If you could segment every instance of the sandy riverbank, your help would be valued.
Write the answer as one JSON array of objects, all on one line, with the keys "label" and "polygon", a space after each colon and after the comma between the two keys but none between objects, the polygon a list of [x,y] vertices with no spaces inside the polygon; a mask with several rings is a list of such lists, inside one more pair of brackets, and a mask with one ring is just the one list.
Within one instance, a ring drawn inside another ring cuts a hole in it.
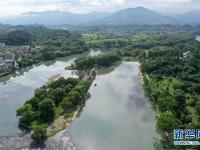
[{"label": "sandy riverbank", "polygon": [[48,79],[49,81],[49,82],[57,80],[61,75],[62,74],[57,74],[53,76]]},{"label": "sandy riverbank", "polygon": [[144,86],[144,75],[141,70],[141,68],[139,68],[139,74],[138,72],[139,80],[139,84],[142,86]]}]

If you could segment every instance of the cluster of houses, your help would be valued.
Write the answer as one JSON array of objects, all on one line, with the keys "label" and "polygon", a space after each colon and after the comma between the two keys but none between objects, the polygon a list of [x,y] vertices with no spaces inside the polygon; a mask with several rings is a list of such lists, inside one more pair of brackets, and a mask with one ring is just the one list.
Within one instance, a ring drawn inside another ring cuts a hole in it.
[{"label": "cluster of houses", "polygon": [[5,43],[0,43],[0,74],[1,74],[5,73],[2,71],[5,71],[9,69],[10,68],[14,67],[15,65],[15,55],[12,50],[13,49],[8,48]]},{"label": "cluster of houses", "polygon": [[14,67],[17,68],[18,64],[17,66],[16,59],[19,58],[20,58],[26,55],[31,52],[38,52],[44,47],[42,46],[38,46],[38,45],[33,48],[31,48],[31,47],[27,45],[18,47],[18,48],[14,50],[15,49],[11,48],[4,43],[0,43],[0,76],[5,73],[8,72],[9,69]]},{"label": "cluster of houses", "polygon": [[190,51],[185,51],[187,52],[183,52],[181,57],[179,58],[182,60],[187,60],[190,55]]}]

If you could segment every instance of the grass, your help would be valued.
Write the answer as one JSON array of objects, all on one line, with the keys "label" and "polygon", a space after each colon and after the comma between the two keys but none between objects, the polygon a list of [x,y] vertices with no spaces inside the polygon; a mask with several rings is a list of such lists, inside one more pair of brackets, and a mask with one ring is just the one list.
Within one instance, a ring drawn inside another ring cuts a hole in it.
[{"label": "grass", "polygon": [[58,118],[61,114],[62,116],[62,114],[64,110],[61,106],[60,106],[56,108],[55,113],[55,118]]},{"label": "grass", "polygon": [[[175,78],[171,78],[173,77],[169,78],[166,78],[159,82],[160,83],[155,83],[153,82],[155,88],[156,86],[157,90],[161,91],[160,92],[168,90],[170,95],[174,95],[175,92],[174,85],[177,84],[181,83],[181,81]],[[198,116],[196,112],[196,109],[195,108],[191,106],[188,106],[186,107],[189,112],[191,113],[192,117],[192,123],[196,125],[198,125]],[[190,101],[192,100],[192,96],[190,94],[186,94],[187,100],[187,104],[188,104],[192,103]],[[158,106],[157,105],[157,110],[159,110]],[[156,84],[158,85],[155,85]]]},{"label": "grass", "polygon": [[47,136],[50,137],[54,136],[55,135],[66,128],[66,125],[61,123],[62,122],[59,122],[59,126],[56,127],[56,128],[49,130],[47,128]]},{"label": "grass", "polygon": [[128,39],[122,38],[111,38],[107,39],[109,38],[103,38],[105,39],[101,39],[89,40],[85,42],[88,44],[100,44],[106,42],[120,41],[124,41],[128,42]]},{"label": "grass", "polygon": [[88,40],[94,40],[98,38],[99,37],[95,34],[82,34],[83,39],[87,41]]},{"label": "grass", "polygon": [[[105,42],[109,42],[120,41],[128,42],[128,39],[126,38],[121,37],[115,38],[107,38],[100,36],[99,36],[95,34],[82,34],[83,39],[85,40],[86,44],[101,44]],[[138,42],[149,41],[153,40],[154,37],[152,36],[147,35],[143,33],[139,33],[139,34],[134,35],[129,38],[134,42]]]},{"label": "grass", "polygon": [[198,116],[194,107],[188,106],[187,107],[188,111],[191,112],[192,118],[192,123],[196,125],[198,125]]},{"label": "grass", "polygon": [[165,91],[169,91],[170,95],[174,95],[174,85],[180,83],[180,81],[175,78],[171,78],[173,77],[169,78],[166,78],[162,80],[158,83],[158,88],[160,92]]},{"label": "grass", "polygon": [[153,38],[153,36],[150,36],[143,33],[140,33],[132,36],[132,41],[135,42],[149,41],[151,41]]},{"label": "grass", "polygon": [[50,125],[46,124],[45,124],[39,121],[35,121],[31,123],[31,128],[33,129],[39,126],[43,128],[46,128]]}]

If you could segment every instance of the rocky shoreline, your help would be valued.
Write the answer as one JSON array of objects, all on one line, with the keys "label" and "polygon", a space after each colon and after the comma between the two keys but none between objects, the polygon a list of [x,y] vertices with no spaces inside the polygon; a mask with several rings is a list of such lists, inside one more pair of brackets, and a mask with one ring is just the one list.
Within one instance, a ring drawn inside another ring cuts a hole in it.
[{"label": "rocky shoreline", "polygon": [[69,129],[65,129],[54,136],[49,138],[45,143],[43,146],[35,146],[32,142],[31,136],[30,134],[20,135],[21,134],[16,135],[0,137],[0,149],[3,150],[76,150],[75,144],[74,143],[68,130]]}]

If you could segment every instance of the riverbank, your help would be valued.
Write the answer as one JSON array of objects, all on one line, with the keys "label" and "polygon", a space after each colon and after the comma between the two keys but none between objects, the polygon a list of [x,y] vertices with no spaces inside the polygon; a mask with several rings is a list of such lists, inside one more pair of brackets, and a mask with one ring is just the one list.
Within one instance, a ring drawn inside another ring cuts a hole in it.
[{"label": "riverbank", "polygon": [[59,117],[55,120],[54,121],[47,129],[47,136],[50,137],[51,137],[60,132],[64,130],[69,128],[74,120],[76,118],[80,111],[82,107],[81,105],[78,105],[76,110],[73,113],[72,117],[67,117],[63,115]]},{"label": "riverbank", "polygon": [[[12,71],[7,72],[4,74],[3,72],[2,76],[0,73],[0,79],[5,78],[6,78],[10,79],[11,77],[15,77],[23,74],[23,70],[27,70],[26,71],[31,69],[36,66],[39,66],[44,64],[44,65],[48,66],[56,62],[57,61],[59,61],[66,62],[70,60],[74,60],[74,58],[82,56],[86,56],[90,54],[90,52],[86,51],[88,52],[78,53],[80,54],[75,54],[67,56],[62,57],[58,57],[52,60],[44,61],[35,63],[31,65],[24,67],[20,67]],[[19,75],[18,72],[21,72]]]},{"label": "riverbank", "polygon": [[61,75],[62,74],[57,74],[53,76],[48,79],[49,81],[49,82],[57,80]]},{"label": "riverbank", "polygon": [[[139,80],[139,84],[142,86],[145,93],[149,100],[150,100],[150,97],[148,96],[148,92],[145,88],[145,77],[149,82],[150,79],[148,75],[148,74],[143,73],[140,67],[139,70],[139,74],[138,72]],[[155,111],[156,111],[158,118],[160,115],[160,113],[158,105],[156,103],[152,103],[152,100],[151,102],[152,106],[153,106]]]},{"label": "riverbank", "polygon": [[144,86],[144,75],[141,70],[141,69],[140,67],[138,72],[140,73],[138,73],[139,79],[139,83],[143,88]]},{"label": "riverbank", "polygon": [[[71,124],[77,116],[81,110],[84,105],[83,103],[79,105],[78,104],[75,111],[72,111],[74,112],[69,114],[71,115],[62,115],[60,116],[55,120],[54,121],[47,129],[47,136],[50,137],[61,131],[70,127],[71,125]],[[92,69],[92,70],[85,72],[83,72],[83,77],[80,79],[87,81],[89,81],[90,85],[89,84],[89,88],[96,77],[96,69]],[[49,81],[50,82],[54,81],[58,79],[60,75],[58,74],[59,75],[55,75],[50,78]],[[84,99],[87,99],[88,97],[88,93],[86,93]]]}]

